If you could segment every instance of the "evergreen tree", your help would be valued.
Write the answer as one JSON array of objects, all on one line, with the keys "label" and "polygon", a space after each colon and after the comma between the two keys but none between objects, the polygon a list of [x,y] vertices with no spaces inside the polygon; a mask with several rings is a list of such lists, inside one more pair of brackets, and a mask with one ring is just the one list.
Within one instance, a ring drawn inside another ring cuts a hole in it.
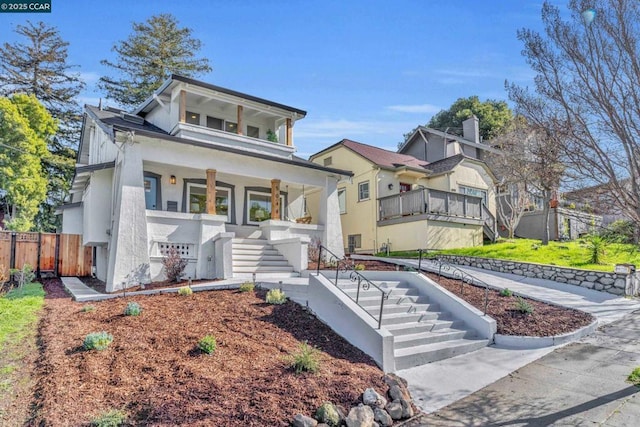
[{"label": "evergreen tree", "polygon": [[116,77],[100,77],[99,86],[106,91],[109,98],[126,107],[134,107],[139,105],[147,98],[173,73],[189,77],[212,71],[208,59],[195,57],[201,48],[202,42],[192,37],[192,30],[188,28],[181,28],[176,18],[170,14],[161,14],[152,17],[142,23],[132,23],[133,31],[127,40],[116,43],[112,49],[116,54],[116,61],[103,60],[101,63],[114,69],[120,75]]}]

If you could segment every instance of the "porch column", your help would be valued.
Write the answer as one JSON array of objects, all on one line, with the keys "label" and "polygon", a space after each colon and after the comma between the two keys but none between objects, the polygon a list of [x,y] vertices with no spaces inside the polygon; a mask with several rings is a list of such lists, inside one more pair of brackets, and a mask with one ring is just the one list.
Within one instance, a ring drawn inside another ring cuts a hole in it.
[{"label": "porch column", "polygon": [[216,215],[216,207],[215,203],[216,191],[216,170],[212,169],[206,169],[206,186],[207,184],[206,193],[206,214]]},{"label": "porch column", "polygon": [[271,219],[276,220],[280,220],[281,216],[280,215],[281,206],[280,205],[280,186],[281,180],[277,179],[271,179]]},{"label": "porch column", "polygon": [[179,122],[181,123],[185,123],[186,121],[186,93],[185,89],[180,91],[179,102]]},{"label": "porch column", "polygon": [[287,146],[291,146],[293,137],[292,136],[292,127],[293,127],[291,118],[287,118],[286,121],[286,144]]},{"label": "porch column", "polygon": [[237,134],[239,135],[243,135],[243,106],[239,105],[237,107]]}]

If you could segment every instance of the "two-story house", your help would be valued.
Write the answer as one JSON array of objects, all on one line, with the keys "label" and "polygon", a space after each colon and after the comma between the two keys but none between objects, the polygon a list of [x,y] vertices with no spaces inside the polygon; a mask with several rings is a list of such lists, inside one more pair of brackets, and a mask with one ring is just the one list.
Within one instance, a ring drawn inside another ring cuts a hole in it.
[{"label": "two-story house", "polygon": [[[307,114],[303,110],[180,76],[174,75],[131,114],[112,108],[86,107],[70,203],[63,207],[63,232],[83,234],[83,244],[94,247],[95,275],[106,282],[107,291],[112,291],[163,278],[162,260],[172,248],[189,261],[185,275],[194,278],[249,277],[253,274],[289,276],[307,268],[307,243],[314,235],[336,254],[343,253],[337,185],[352,173],[340,169],[316,164],[295,156],[293,125]],[[311,209],[306,202],[306,194],[315,191],[319,202]]]},{"label": "two-story house", "polygon": [[[410,155],[393,152],[365,144],[345,139],[311,156],[310,160],[322,166],[353,170],[353,176],[350,182],[346,181],[339,183],[337,192],[344,239],[344,247],[348,253],[360,252],[371,253],[387,248],[393,251],[411,250],[420,248],[437,249],[482,245],[484,237],[491,239],[495,238],[495,194],[494,177],[485,163],[460,153],[437,161],[428,162]],[[313,193],[309,199],[309,206],[317,203]]]}]

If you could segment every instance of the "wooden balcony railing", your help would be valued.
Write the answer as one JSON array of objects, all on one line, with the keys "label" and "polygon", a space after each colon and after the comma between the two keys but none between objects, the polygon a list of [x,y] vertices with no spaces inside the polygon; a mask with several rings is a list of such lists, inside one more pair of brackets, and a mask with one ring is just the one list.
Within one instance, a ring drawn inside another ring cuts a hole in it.
[{"label": "wooden balcony railing", "polygon": [[384,220],[411,215],[428,213],[478,219],[483,219],[486,214],[491,215],[488,210],[483,209],[483,198],[461,194],[424,188],[381,198],[379,199],[379,219]]}]

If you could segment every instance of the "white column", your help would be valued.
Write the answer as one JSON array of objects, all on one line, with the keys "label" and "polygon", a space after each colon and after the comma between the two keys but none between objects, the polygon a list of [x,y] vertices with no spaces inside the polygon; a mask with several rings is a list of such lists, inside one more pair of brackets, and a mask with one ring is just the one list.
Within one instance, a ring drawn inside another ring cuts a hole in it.
[{"label": "white column", "polygon": [[336,255],[340,257],[344,256],[343,238],[337,190],[337,178],[333,177],[326,177],[325,187],[322,190],[320,195],[319,224],[324,225],[322,241],[322,245],[326,247]]}]

